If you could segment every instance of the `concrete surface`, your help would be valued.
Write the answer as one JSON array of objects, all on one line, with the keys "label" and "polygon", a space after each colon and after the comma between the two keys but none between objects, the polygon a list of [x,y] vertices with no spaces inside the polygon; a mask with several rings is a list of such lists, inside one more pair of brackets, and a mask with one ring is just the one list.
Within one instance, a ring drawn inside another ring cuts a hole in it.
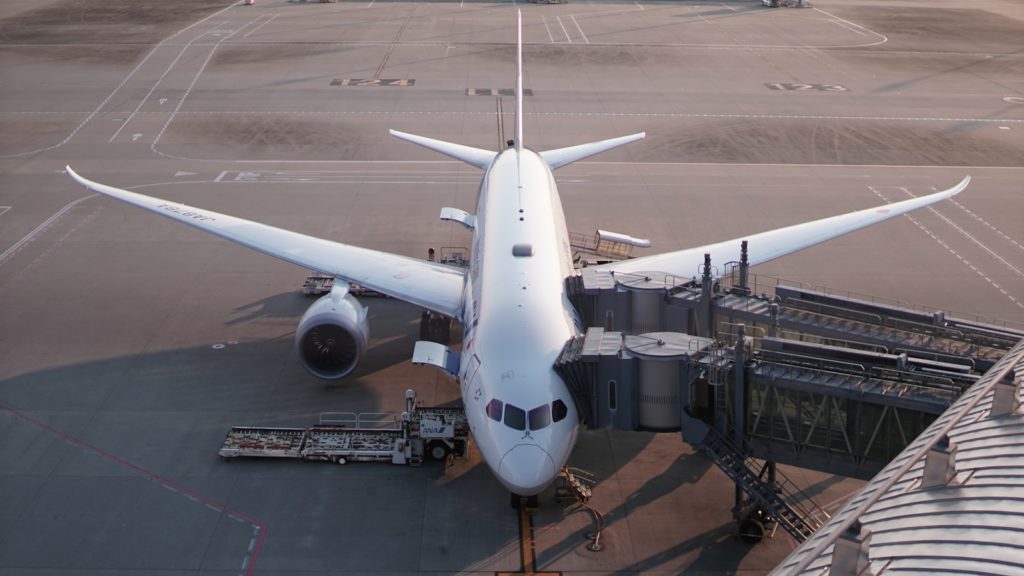
[{"label": "concrete surface", "polygon": [[[974,176],[970,189],[953,201],[760,266],[758,282],[778,277],[1020,325],[1024,322],[1024,7],[1012,2],[816,1],[813,8],[768,10],[753,2],[577,2],[561,5],[466,2],[345,2],[322,4],[258,0],[251,8],[224,2],[128,3],[111,0],[14,1],[0,8],[0,495],[0,575],[197,574],[451,574],[535,569],[575,574],[766,573],[793,548],[786,535],[749,547],[731,536],[732,487],[722,473],[671,434],[585,431],[571,461],[600,480],[591,503],[609,518],[603,553],[586,551],[587,512],[562,509],[546,496],[534,522],[536,564],[523,566],[517,518],[500,486],[475,455],[452,468],[222,461],[215,454],[232,424],[309,425],[326,410],[399,410],[409,386],[428,404],[457,400],[455,383],[409,361],[420,311],[395,300],[370,300],[371,350],[352,378],[325,386],[296,364],[290,337],[309,301],[298,292],[304,271],[120,204],[87,196],[61,173],[65,163],[92,179],[316,235],[419,257],[430,247],[467,245],[468,233],[436,218],[442,205],[472,209],[480,172],[387,136],[388,127],[487,148],[498,144],[496,98],[489,93],[513,87],[514,9],[524,10],[528,146],[546,149],[646,130],[648,139],[557,172],[570,230],[588,233],[599,227],[650,238],[661,252],[915,196]],[[789,470],[820,504],[834,505],[861,482],[816,472]],[[505,97],[503,122],[510,132],[512,103]]]}]

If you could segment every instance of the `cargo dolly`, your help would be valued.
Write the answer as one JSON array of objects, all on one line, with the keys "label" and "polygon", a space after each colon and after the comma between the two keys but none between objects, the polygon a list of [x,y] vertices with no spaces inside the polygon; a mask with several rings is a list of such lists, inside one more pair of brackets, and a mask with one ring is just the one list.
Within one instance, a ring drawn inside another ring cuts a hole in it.
[{"label": "cargo dolly", "polygon": [[[225,459],[240,458],[284,458],[331,462],[342,464],[350,462],[390,462],[394,464],[420,464],[425,457],[444,462],[451,456],[464,457],[468,443],[469,429],[464,409],[452,407],[422,407],[417,405],[414,391],[408,390],[406,394],[406,409],[401,415],[385,414],[328,413],[321,415],[321,424],[308,428],[288,428],[239,426],[231,428],[218,454]],[[371,419],[375,425],[364,424]]]}]

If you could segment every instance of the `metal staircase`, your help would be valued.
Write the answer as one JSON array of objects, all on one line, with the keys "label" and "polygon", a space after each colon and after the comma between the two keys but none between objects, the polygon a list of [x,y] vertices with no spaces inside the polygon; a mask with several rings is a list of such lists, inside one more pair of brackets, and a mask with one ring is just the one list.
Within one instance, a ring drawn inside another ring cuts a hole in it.
[{"label": "metal staircase", "polygon": [[768,467],[753,458],[746,457],[723,435],[700,420],[684,413],[683,434],[686,441],[703,452],[737,484],[749,498],[751,504],[742,511],[733,511],[744,517],[762,514],[770,518],[799,542],[803,542],[820,527],[828,515],[780,474],[772,479],[765,478]]}]

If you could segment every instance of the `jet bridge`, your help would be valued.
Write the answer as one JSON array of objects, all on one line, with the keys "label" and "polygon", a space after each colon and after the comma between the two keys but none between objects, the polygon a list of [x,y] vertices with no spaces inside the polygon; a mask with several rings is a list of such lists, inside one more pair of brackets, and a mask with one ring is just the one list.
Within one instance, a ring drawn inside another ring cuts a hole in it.
[{"label": "jet bridge", "polygon": [[888,303],[751,276],[743,262],[727,264],[724,275],[716,278],[707,259],[699,277],[681,278],[655,272],[624,275],[587,267],[568,281],[568,293],[590,330],[568,342],[556,364],[588,425],[632,430],[683,431],[685,440],[711,457],[737,484],[736,517],[746,534],[777,525],[802,541],[818,521],[792,504],[801,498],[766,499],[768,491],[782,495],[775,464],[783,463],[864,478],[871,477],[912,441],[1024,336],[1024,331],[897,303]]}]

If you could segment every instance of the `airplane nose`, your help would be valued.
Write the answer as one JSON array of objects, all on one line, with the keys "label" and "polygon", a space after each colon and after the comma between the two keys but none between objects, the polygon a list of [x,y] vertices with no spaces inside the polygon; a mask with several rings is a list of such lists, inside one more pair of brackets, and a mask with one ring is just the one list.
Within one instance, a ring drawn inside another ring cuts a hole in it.
[{"label": "airplane nose", "polygon": [[499,464],[498,477],[504,486],[513,493],[522,496],[530,496],[538,494],[548,486],[556,475],[556,469],[553,461],[548,453],[537,445],[520,444],[507,451]]}]

